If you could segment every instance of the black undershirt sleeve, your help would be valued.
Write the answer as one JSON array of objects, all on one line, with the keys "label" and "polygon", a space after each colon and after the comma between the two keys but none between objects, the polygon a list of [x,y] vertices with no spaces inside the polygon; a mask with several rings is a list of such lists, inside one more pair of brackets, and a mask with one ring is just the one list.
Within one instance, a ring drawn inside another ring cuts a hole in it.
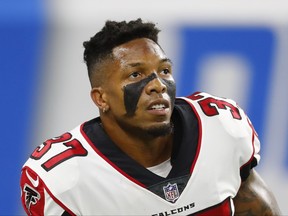
[{"label": "black undershirt sleeve", "polygon": [[242,182],[246,180],[250,174],[250,170],[254,167],[257,166],[257,162],[256,158],[253,158],[251,162],[246,164],[245,166],[241,167],[240,172],[240,174]]}]

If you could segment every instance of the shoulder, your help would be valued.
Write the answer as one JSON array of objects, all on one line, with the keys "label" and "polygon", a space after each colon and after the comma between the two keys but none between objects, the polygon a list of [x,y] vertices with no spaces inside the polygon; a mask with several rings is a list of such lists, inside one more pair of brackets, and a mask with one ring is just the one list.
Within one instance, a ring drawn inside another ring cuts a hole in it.
[{"label": "shoulder", "polygon": [[246,114],[234,100],[221,97],[214,96],[210,94],[202,92],[197,92],[187,97],[176,98],[191,106],[198,119],[203,140],[211,140],[207,143],[213,143],[218,145],[220,143],[227,143],[226,149],[233,148],[237,157],[240,161],[241,166],[245,167],[245,164],[250,164],[252,160],[256,159],[257,163],[260,159],[259,153],[260,149],[260,143],[256,132],[251,122]]},{"label": "shoulder", "polygon": [[238,137],[247,136],[251,137],[258,136],[251,122],[243,109],[232,99],[222,97],[218,97],[204,92],[197,92],[187,97],[180,97],[176,100],[181,100],[190,105],[198,117],[199,121],[208,127],[218,126],[222,129],[227,130],[227,132]]},{"label": "shoulder", "polygon": [[227,122],[224,125],[231,123],[233,125],[226,125],[228,126],[244,128],[248,127],[251,131],[251,126],[249,125],[249,121],[245,113],[238,105],[234,100],[226,98],[220,97],[215,96],[207,93],[201,92],[197,92],[187,97],[181,97],[177,98],[177,101],[185,101],[185,103],[191,105],[192,109],[202,121],[215,122]]},{"label": "shoulder", "polygon": [[227,110],[231,112],[233,118],[241,120],[242,119],[240,113],[241,109],[238,105],[234,100],[222,97],[215,96],[204,92],[196,92],[186,97],[178,97],[177,100],[183,100],[190,104],[191,106],[195,106],[195,108],[201,108],[201,111],[207,116],[215,116],[219,115],[221,111]]},{"label": "shoulder", "polygon": [[[55,184],[55,179],[60,180],[66,178],[67,184],[61,188],[59,186],[59,191],[66,190],[69,185],[68,183],[76,179],[78,167],[78,158],[86,157],[89,151],[88,148],[89,146],[81,131],[83,124],[78,126],[74,129],[61,135],[47,140],[35,148],[29,158],[24,165],[23,168],[24,171],[28,169],[34,172],[39,178],[43,180],[48,187],[57,187],[57,184]],[[22,172],[23,176],[26,172]]]},{"label": "shoulder", "polygon": [[[34,210],[38,206],[43,206],[43,199],[45,203],[45,208],[54,211],[53,209],[58,208],[64,209],[69,212],[69,209],[74,206],[69,197],[79,197],[79,193],[84,193],[83,188],[90,184],[95,184],[101,171],[103,166],[109,167],[106,162],[88,137],[84,128],[91,123],[92,120],[80,125],[70,131],[66,132],[59,136],[47,140],[35,148],[31,155],[22,168],[21,179],[21,195],[24,208],[29,209],[32,205]],[[28,194],[30,198],[31,193],[35,194],[32,201],[27,200]],[[99,172],[90,172],[90,170],[94,169],[97,168]]]},{"label": "shoulder", "polygon": [[22,203],[27,214],[44,214],[44,210],[48,208],[54,212],[62,212],[66,208],[62,203],[62,199],[60,195],[67,191],[71,190],[78,180],[79,172],[77,160],[70,160],[73,158],[80,157],[84,157],[88,154],[87,147],[87,143],[83,142],[84,139],[81,133],[81,124],[74,129],[59,136],[47,140],[35,148],[29,158],[24,165],[22,169],[20,182]]}]

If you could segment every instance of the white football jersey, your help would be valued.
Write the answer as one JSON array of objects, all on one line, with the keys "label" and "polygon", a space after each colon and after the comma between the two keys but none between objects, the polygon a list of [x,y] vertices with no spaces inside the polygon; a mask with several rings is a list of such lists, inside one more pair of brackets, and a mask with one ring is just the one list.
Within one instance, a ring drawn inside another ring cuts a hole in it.
[{"label": "white football jersey", "polygon": [[144,215],[163,216],[186,215],[234,215],[233,199],[236,195],[242,181],[248,177],[251,168],[257,165],[260,159],[259,153],[260,145],[257,135],[245,113],[237,105],[234,101],[217,97],[204,93],[196,93],[186,98],[177,98],[172,117],[174,125],[174,141],[171,162],[172,168],[167,177],[160,177],[139,164],[124,153],[112,142],[102,128],[100,118],[93,119],[58,137],[46,141],[35,149],[23,167],[21,181],[21,195],[24,208],[28,215]]}]

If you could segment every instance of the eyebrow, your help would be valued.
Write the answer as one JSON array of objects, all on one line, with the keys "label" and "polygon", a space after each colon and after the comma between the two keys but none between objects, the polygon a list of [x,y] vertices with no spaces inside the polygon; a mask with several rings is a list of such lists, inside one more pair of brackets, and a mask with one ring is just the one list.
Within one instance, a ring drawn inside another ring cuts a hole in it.
[{"label": "eyebrow", "polygon": [[[126,66],[130,67],[138,67],[144,65],[144,63],[138,62],[134,63],[131,63]],[[162,59],[158,62],[160,63],[164,63],[169,62],[167,63],[173,64],[172,60],[168,58],[163,58],[165,59]]]},{"label": "eyebrow", "polygon": [[171,64],[173,64],[172,60],[168,58],[165,58],[159,61],[162,63],[163,63],[167,62]]}]

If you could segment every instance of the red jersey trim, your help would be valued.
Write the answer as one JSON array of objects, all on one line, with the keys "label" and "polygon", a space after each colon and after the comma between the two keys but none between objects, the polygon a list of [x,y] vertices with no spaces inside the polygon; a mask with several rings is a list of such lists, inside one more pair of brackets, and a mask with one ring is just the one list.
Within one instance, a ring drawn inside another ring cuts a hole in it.
[{"label": "red jersey trim", "polygon": [[247,164],[251,163],[254,158],[255,150],[254,139],[255,141],[255,135],[257,135],[257,134],[253,126],[249,120],[247,117],[247,121],[250,127],[251,127],[252,133],[251,141],[252,147],[253,149],[252,154],[249,160],[239,168],[241,169],[247,165]]},{"label": "red jersey trim", "polygon": [[120,173],[128,179],[138,185],[144,188],[146,188],[146,186],[129,175],[121,169],[115,164],[111,161],[97,148],[96,147],[85,133],[83,129],[85,123],[83,123],[80,127],[80,131],[82,135],[95,152],[109,164]]}]

